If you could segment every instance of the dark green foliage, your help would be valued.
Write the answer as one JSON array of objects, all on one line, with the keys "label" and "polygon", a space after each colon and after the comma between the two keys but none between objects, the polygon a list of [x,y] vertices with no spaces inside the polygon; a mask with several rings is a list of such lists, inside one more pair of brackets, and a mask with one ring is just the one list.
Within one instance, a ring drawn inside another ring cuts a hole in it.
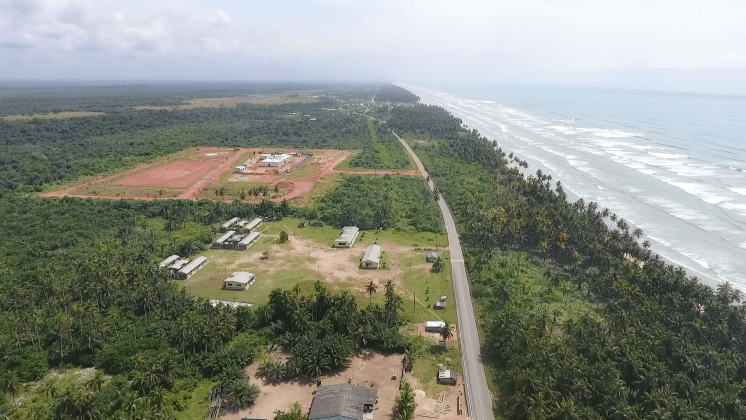
[{"label": "dark green foliage", "polygon": [[391,102],[414,103],[418,102],[420,98],[405,89],[390,83],[384,83],[379,88],[374,100],[377,102]]},{"label": "dark green foliage", "polygon": [[[403,132],[432,134],[444,140],[429,148],[418,147],[420,157],[458,220],[474,295],[480,304],[481,324],[485,332],[484,353],[498,375],[500,415],[513,419],[539,418],[630,419],[657,418],[738,419],[746,417],[746,312],[739,293],[726,284],[714,292],[677,267],[669,266],[638,241],[642,233],[594,203],[569,203],[561,184],[550,185],[551,178],[539,172],[523,179],[516,168],[528,166],[512,154],[507,157],[496,145],[475,133],[453,128],[448,132],[432,130],[406,121],[416,114],[415,108],[398,107],[391,111],[403,120],[391,119]],[[548,264],[550,268],[538,281],[540,289],[528,288],[523,278],[526,265]],[[575,307],[550,305],[554,296],[574,295]],[[437,127],[454,127],[459,121],[442,111],[444,122],[428,124]],[[511,261],[500,251],[529,256],[529,261]]]},{"label": "dark green foliage", "polygon": [[447,111],[442,108],[435,106],[418,104],[414,106],[400,106],[394,107],[389,117],[385,126],[401,135],[405,133],[409,133],[426,136],[437,139],[445,139],[452,140],[457,138],[468,131],[461,127],[461,120],[454,117]]},{"label": "dark green foliage", "polygon": [[424,231],[440,233],[443,228],[442,222],[438,208],[422,178],[410,176],[386,176],[381,177],[365,176],[345,176],[340,184],[330,193],[321,199],[316,210],[323,220],[330,224],[337,226],[353,225],[365,230],[378,229],[388,229]]},{"label": "dark green foliage", "polygon": [[354,168],[384,169],[391,170],[396,170],[415,169],[407,153],[397,138],[386,129],[381,130],[376,122],[369,119],[367,123],[370,135],[368,139],[364,142],[361,152],[350,161],[350,166]]},{"label": "dark green foliage", "polygon": [[292,411],[286,412],[280,410],[276,410],[274,420],[308,420],[308,415],[302,413],[302,406],[296,402]]}]

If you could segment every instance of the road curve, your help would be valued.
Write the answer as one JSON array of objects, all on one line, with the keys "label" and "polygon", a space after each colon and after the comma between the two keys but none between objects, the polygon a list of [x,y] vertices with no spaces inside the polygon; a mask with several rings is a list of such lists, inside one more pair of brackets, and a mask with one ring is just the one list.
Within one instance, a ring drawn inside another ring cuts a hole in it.
[{"label": "road curve", "polygon": [[[452,214],[445,200],[441,196],[438,202],[447,231],[451,256],[451,262],[462,350],[464,379],[468,417],[477,420],[494,420],[494,414],[492,410],[492,404],[481,356],[479,339],[472,301],[459,237]],[[428,175],[419,159],[407,143],[395,133],[394,134],[409,153],[423,177],[427,180]],[[432,180],[427,181],[430,190],[435,189]]]}]

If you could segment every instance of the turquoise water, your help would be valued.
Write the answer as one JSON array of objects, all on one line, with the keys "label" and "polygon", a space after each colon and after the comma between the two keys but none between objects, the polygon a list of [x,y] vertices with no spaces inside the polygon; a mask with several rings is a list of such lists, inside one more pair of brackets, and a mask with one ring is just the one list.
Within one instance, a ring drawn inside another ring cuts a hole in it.
[{"label": "turquoise water", "polygon": [[529,171],[533,173],[539,168],[561,180],[573,197],[596,201],[643,230],[653,249],[664,258],[711,284],[728,281],[746,292],[746,96],[730,96],[688,93],[592,88],[540,86],[484,86],[452,85],[435,88],[403,85],[421,97],[422,102],[442,106],[487,137],[498,142],[506,152],[515,152],[530,164]]}]

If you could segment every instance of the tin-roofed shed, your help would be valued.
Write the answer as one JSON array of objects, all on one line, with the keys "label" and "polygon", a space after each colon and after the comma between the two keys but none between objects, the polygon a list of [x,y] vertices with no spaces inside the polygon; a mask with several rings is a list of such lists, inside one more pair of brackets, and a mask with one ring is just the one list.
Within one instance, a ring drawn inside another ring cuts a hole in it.
[{"label": "tin-roofed shed", "polygon": [[309,420],[320,420],[324,419],[333,420],[365,420],[372,419],[372,412],[377,402],[377,390],[373,388],[348,384],[338,384],[340,385],[321,386],[317,388],[316,394],[310,409]]}]

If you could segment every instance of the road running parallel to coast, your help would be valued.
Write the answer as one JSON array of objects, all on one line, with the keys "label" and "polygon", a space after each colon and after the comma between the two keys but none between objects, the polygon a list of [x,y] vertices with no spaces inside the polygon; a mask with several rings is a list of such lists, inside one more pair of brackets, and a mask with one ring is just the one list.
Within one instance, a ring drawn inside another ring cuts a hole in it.
[{"label": "road running parallel to coast", "polygon": [[[469,417],[476,420],[494,420],[494,415],[492,409],[492,403],[481,356],[481,350],[475,316],[459,237],[452,214],[444,198],[440,197],[438,203],[446,227],[451,257],[451,261],[459,328],[459,336],[462,349],[464,382],[467,404],[467,412]],[[415,163],[417,168],[425,179],[430,189],[434,191],[434,183],[428,179],[428,175],[419,159],[407,143],[395,133],[394,134],[405,148]]]}]

